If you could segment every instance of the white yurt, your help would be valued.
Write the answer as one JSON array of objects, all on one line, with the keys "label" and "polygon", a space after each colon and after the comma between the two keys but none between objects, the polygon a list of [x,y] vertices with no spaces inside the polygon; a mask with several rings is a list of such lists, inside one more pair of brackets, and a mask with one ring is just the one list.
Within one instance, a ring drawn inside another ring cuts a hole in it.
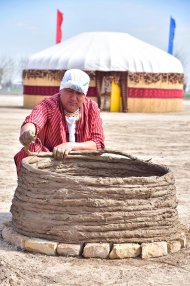
[{"label": "white yurt", "polygon": [[91,80],[87,96],[96,101],[102,110],[130,112],[158,112],[179,111],[182,109],[184,74],[182,64],[178,59],[164,51],[142,41],[126,33],[106,32],[90,32],[80,34],[52,47],[33,55],[30,59],[27,67],[23,72],[24,107],[28,108],[32,108],[45,97],[51,96],[59,91],[60,82],[64,74],[67,69],[76,68],[86,71],[89,75]]}]

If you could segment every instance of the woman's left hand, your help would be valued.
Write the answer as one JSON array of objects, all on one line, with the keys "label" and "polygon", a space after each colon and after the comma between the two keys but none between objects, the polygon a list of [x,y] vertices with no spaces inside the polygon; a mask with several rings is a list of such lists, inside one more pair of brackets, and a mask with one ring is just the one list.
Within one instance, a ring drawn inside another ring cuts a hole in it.
[{"label": "woman's left hand", "polygon": [[65,158],[73,148],[72,147],[72,143],[70,142],[65,142],[67,143],[63,143],[55,147],[54,146],[53,153],[53,157],[56,159],[60,160]]}]

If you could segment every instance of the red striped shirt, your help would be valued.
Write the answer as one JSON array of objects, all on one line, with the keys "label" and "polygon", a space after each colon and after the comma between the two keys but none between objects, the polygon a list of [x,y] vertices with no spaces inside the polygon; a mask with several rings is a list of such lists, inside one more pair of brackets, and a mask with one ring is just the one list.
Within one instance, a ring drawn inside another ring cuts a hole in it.
[{"label": "red striped shirt", "polygon": [[[36,127],[36,133],[41,142],[37,138],[35,142],[31,144],[29,150],[33,152],[37,152],[44,151],[42,152],[53,151],[54,147],[69,141],[69,134],[67,124],[65,118],[64,111],[62,105],[60,101],[60,94],[56,94],[48,98],[45,99],[34,108],[29,116],[28,115],[22,125],[29,123],[33,123]],[[84,103],[80,109],[80,117],[76,124],[76,142],[94,141],[96,143],[97,149],[104,149],[104,134],[102,125],[102,121],[100,117],[100,111],[96,103],[91,100],[86,98]],[[19,172],[22,159],[28,156],[23,147],[14,157],[17,168],[18,174]]]}]

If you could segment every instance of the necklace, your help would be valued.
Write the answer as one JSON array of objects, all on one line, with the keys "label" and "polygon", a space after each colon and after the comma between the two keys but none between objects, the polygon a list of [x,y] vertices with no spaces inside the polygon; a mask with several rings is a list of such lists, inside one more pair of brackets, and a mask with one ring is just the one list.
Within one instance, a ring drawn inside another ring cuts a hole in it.
[{"label": "necklace", "polygon": [[79,108],[77,111],[70,113],[65,111],[65,117],[67,118],[74,117],[76,121],[77,120],[79,119]]}]

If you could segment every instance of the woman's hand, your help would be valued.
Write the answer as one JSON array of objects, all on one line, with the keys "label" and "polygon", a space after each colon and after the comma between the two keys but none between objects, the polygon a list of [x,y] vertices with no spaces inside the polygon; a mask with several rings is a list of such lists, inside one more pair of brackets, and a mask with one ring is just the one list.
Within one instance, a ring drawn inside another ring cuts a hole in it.
[{"label": "woman's hand", "polygon": [[29,130],[29,131],[22,132],[24,133],[21,135],[19,139],[20,143],[24,146],[29,146],[31,142],[32,143],[35,139],[35,133],[33,131]]},{"label": "woman's hand", "polygon": [[22,126],[19,139],[20,143],[24,146],[29,146],[31,142],[32,143],[35,140],[36,136],[36,129],[34,124],[32,123],[27,123],[23,126]]},{"label": "woman's hand", "polygon": [[72,143],[68,142],[67,143],[63,143],[55,147],[54,147],[53,151],[53,155],[55,159],[64,159],[64,157],[68,155],[70,151],[72,151],[73,150],[72,145]]}]

